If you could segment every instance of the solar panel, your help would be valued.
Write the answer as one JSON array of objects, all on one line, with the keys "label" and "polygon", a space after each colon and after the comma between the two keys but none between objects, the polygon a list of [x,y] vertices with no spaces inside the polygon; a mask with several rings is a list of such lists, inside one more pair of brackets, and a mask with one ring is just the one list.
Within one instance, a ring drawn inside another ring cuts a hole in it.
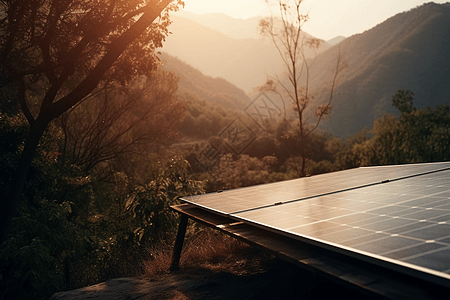
[{"label": "solar panel", "polygon": [[415,164],[395,166],[367,167],[347,170],[290,180],[225,191],[218,196],[214,193],[183,198],[184,201],[221,214],[230,214],[246,210],[254,209],[280,203],[284,203],[355,188],[368,185],[378,184],[382,182],[396,180],[403,178],[450,168],[450,162],[443,163]]},{"label": "solar panel", "polygon": [[311,243],[435,282],[450,286],[450,163],[432,163],[395,166],[360,168],[282,182],[251,187],[187,198],[182,200],[222,214],[228,214],[233,218]]}]

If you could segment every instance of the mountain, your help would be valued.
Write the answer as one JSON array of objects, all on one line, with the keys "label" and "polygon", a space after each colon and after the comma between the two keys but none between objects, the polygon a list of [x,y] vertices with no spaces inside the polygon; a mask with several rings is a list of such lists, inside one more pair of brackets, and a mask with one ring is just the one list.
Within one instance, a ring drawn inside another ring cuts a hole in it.
[{"label": "mountain", "polygon": [[338,44],[347,38],[343,36],[338,36],[336,37],[331,39],[327,41],[326,41],[328,45],[333,46]]},{"label": "mountain", "polygon": [[[211,29],[215,30],[235,39],[260,39],[261,37],[259,29],[258,30],[259,24],[263,17],[254,17],[247,19],[238,19],[230,17],[222,13],[195,14],[185,11],[179,11],[176,15],[185,19],[191,20]],[[347,37],[342,36],[339,36],[323,42],[330,47],[337,44]],[[281,20],[275,17],[274,19],[276,23],[280,24]]]},{"label": "mountain", "polygon": [[233,18],[221,13],[210,13],[201,15],[190,13],[184,10],[177,12],[176,16],[196,22],[204,26],[219,32],[228,36],[235,39],[259,39],[260,37],[258,27],[261,17],[255,17],[247,19],[246,20]]},{"label": "mountain", "polygon": [[179,79],[178,88],[179,93],[187,93],[195,95],[199,98],[207,100],[208,102],[220,105],[225,108],[235,110],[241,110],[251,102],[251,101],[244,91],[222,78],[214,78],[205,75],[201,72],[188,64],[175,57],[163,52],[160,57],[163,62],[163,68],[164,70],[173,72]]},{"label": "mountain", "polygon": [[[239,20],[219,14],[198,16],[184,13],[192,19],[180,17],[177,13],[171,16],[172,23],[169,27],[170,34],[164,44],[163,51],[184,61],[196,68],[206,75],[223,78],[249,93],[257,86],[265,82],[268,74],[282,74],[284,69],[279,53],[269,39],[263,38],[247,38],[258,29],[256,20]],[[214,16],[218,20],[213,27],[207,19]],[[329,48],[328,44],[324,43],[316,52],[324,51]],[[306,53],[308,57],[315,56],[315,52],[311,50]],[[241,25],[242,35],[236,34]],[[200,23],[208,24],[216,29],[210,28]],[[198,18],[198,22],[192,20]]]},{"label": "mountain", "polygon": [[[333,100],[333,111],[330,118],[321,123],[321,128],[341,137],[357,132],[364,127],[371,128],[374,120],[384,112],[397,113],[391,104],[392,95],[399,89],[409,89],[415,93],[414,104],[419,108],[441,104],[450,101],[450,7],[450,3],[440,5],[429,3],[392,17],[368,31],[347,38],[336,37],[325,44],[316,58],[310,74],[311,87],[318,89],[329,83],[331,76],[330,70],[335,62],[339,52],[344,54],[349,66],[346,76],[342,80]],[[221,14],[197,15],[187,13],[172,16],[173,24],[168,28],[173,34],[168,37],[163,50],[197,68],[205,74],[214,77],[221,77],[243,90],[248,94],[252,94],[252,88],[265,82],[267,74],[283,76],[283,66],[278,53],[269,40],[254,37],[255,27],[259,18],[246,20],[234,19]]]},{"label": "mountain", "polygon": [[397,113],[391,104],[392,97],[398,89],[409,89],[415,94],[414,103],[416,107],[421,108],[429,106],[433,107],[439,104],[448,103],[450,98],[450,3],[441,5],[429,3],[406,12],[394,16],[364,33],[352,36],[344,40],[338,45],[318,55],[311,76],[311,84],[316,88],[330,79],[330,68],[336,60],[339,51],[344,54],[349,65],[348,72],[339,87],[339,94],[334,97],[332,114],[329,119],[322,123],[322,128],[329,131],[338,136],[345,136],[358,131],[363,127],[371,128],[374,120],[384,112]]}]

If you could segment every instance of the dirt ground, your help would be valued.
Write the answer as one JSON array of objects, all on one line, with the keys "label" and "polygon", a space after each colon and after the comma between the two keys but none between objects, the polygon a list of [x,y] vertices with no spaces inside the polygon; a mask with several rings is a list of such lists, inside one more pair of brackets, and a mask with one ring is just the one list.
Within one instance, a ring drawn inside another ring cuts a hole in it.
[{"label": "dirt ground", "polygon": [[244,256],[236,257],[233,261],[219,262],[193,267],[181,268],[176,272],[161,274],[152,278],[122,278],[114,279],[92,286],[67,292],[56,293],[50,300],[82,300],[86,299],[105,300],[144,299],[148,300],[165,299],[179,300],[190,299],[194,300],[227,299],[326,299],[343,296],[347,299],[361,299],[366,298],[354,291],[346,289],[338,284],[324,280],[296,266],[264,253],[250,252]]}]

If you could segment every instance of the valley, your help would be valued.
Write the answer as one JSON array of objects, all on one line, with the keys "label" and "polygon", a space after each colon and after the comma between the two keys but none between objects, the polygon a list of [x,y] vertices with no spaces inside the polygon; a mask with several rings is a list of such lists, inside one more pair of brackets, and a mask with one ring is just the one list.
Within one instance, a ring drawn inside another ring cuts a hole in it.
[{"label": "valley", "polygon": [[[333,111],[330,117],[321,125],[322,129],[343,138],[364,128],[371,128],[374,121],[385,113],[396,113],[391,104],[392,95],[399,89],[410,89],[415,95],[415,105],[420,108],[446,103],[450,100],[450,39],[450,5],[429,3],[392,17],[367,31],[347,38],[337,37],[323,43],[319,49],[306,53],[307,57],[315,60],[310,75],[310,88],[316,91],[316,101],[323,102],[327,94],[322,91],[329,86],[330,71],[339,52],[343,54],[348,64],[348,70],[337,89],[332,103]],[[181,60],[206,75],[217,81],[219,76],[227,81],[227,89],[237,98],[248,103],[258,95],[254,88],[263,84],[269,75],[283,78],[283,64],[278,52],[268,39],[260,36],[257,29],[259,18],[241,20],[221,15],[196,15],[185,12],[181,12],[173,17],[173,23],[169,28],[173,34],[168,37],[162,51]],[[190,89],[197,89],[197,83],[187,81],[187,77],[174,71],[180,78],[180,84],[183,89],[190,85]],[[242,104],[229,104],[228,100],[224,100],[223,106],[233,109],[242,108]],[[218,99],[211,98],[212,102],[219,103]],[[210,98],[200,93],[206,100]],[[238,94],[234,93],[237,89],[241,90]],[[224,92],[224,85],[219,91]]]}]

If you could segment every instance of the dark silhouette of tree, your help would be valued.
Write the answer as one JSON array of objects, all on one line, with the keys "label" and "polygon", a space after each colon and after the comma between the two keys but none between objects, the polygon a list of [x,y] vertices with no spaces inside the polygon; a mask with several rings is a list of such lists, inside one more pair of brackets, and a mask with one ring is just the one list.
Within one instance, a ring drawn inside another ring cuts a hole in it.
[{"label": "dark silhouette of tree", "polygon": [[397,118],[393,115],[386,114],[375,121],[373,130],[374,136],[368,143],[369,149],[371,149],[370,162],[373,165],[415,163],[448,161],[450,158],[450,108],[448,104],[439,105],[434,108],[426,107],[428,108],[417,109],[413,104],[413,92],[401,89],[396,92],[392,99],[392,103],[402,114]]},{"label": "dark silhouette of tree", "polygon": [[396,108],[402,113],[410,113],[414,111],[416,111],[416,109],[413,104],[413,101],[414,93],[409,90],[399,89],[393,97],[392,100],[392,105]]},{"label": "dark silhouette of tree", "polygon": [[413,94],[410,90],[399,89],[392,98],[392,105],[400,111],[399,117],[386,113],[374,121],[373,128],[370,132],[364,129],[348,139],[343,143],[337,140],[330,141],[329,146],[335,154],[335,163],[338,170],[363,166],[435,162],[446,161],[450,160],[450,108],[448,104],[437,105],[436,107],[416,108],[413,104]]},{"label": "dark silhouette of tree", "polygon": [[[178,79],[171,73],[160,69],[149,77],[141,77],[132,82],[125,87],[118,86],[103,90],[88,101],[82,101],[65,113],[58,121],[64,133],[64,142],[62,148],[60,160],[63,165],[79,165],[85,173],[101,165],[107,168],[112,167],[104,162],[117,159],[123,160],[135,154],[142,155],[155,152],[174,141],[178,137],[185,110],[185,106],[175,95]],[[106,178],[111,171],[102,167],[103,171],[96,171]]]},{"label": "dark silhouette of tree", "polygon": [[[314,60],[308,60],[305,54],[306,49],[317,49],[320,45],[322,41],[318,39],[307,36],[303,31],[303,26],[309,19],[308,15],[302,13],[301,8],[302,0],[289,1],[283,0],[277,0],[277,5],[279,8],[279,19],[272,16],[261,20],[260,25],[260,29],[262,34],[269,37],[277,49],[283,61],[287,76],[287,81],[282,78],[269,76],[267,83],[258,89],[273,92],[274,92],[282,98],[283,102],[289,101],[296,114],[298,124],[297,125],[298,132],[294,134],[285,134],[293,138],[298,143],[295,147],[299,154],[301,161],[301,165],[298,169],[299,176],[305,176],[305,170],[307,158],[306,141],[308,137],[331,112],[331,104],[335,90],[343,71],[347,68],[347,64],[341,54],[338,55],[336,62],[332,69],[332,76],[329,86],[329,94],[325,103],[318,105],[314,103],[315,97],[309,87],[310,70],[313,64]],[[316,121],[309,121],[307,113],[312,109]],[[310,106],[315,104],[315,109]]]},{"label": "dark silhouette of tree", "polygon": [[0,2],[0,72],[3,81],[0,86],[14,86],[16,96],[22,112],[26,117],[30,126],[28,135],[10,189],[1,196],[1,231],[0,242],[4,241],[12,226],[12,221],[20,205],[22,193],[30,166],[41,137],[50,122],[102,87],[112,84],[125,84],[138,75],[144,75],[154,71],[156,64],[155,48],[162,46],[169,22],[168,11],[177,9],[182,1],[162,0],[157,1],[135,0],[124,1],[52,0],[35,1],[17,0]]}]

